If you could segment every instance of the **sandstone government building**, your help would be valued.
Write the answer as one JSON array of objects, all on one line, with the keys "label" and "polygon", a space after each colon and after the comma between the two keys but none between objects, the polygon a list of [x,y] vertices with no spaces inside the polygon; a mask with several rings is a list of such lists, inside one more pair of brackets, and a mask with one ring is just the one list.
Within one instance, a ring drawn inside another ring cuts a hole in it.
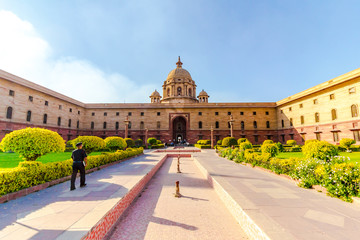
[{"label": "sandstone government building", "polygon": [[360,68],[276,102],[263,102],[215,103],[209,102],[209,95],[203,90],[197,95],[197,86],[189,72],[182,67],[180,57],[176,68],[169,73],[162,86],[162,95],[155,90],[150,96],[150,103],[103,103],[89,104],[81,102],[4,71],[0,70],[0,140],[9,132],[27,127],[42,127],[58,132],[66,141],[81,135],[94,135],[104,138],[110,136],[116,136],[125,137],[126,124],[128,137],[145,140],[145,136],[157,138],[164,142],[186,140],[190,143],[194,143],[200,139],[210,139],[212,127],[215,141],[230,136],[231,124],[233,129],[233,136],[237,138],[246,137],[254,144],[259,144],[268,139],[284,143],[290,139],[295,139],[299,145],[308,139],[314,139],[325,140],[336,145],[343,138],[353,138],[360,144],[360,122],[359,113],[360,91]]}]

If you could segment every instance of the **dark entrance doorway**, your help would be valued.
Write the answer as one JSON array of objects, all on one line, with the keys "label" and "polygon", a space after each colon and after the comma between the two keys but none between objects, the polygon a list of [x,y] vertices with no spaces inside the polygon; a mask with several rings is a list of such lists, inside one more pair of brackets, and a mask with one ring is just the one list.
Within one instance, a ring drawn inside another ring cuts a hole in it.
[{"label": "dark entrance doorway", "polygon": [[173,139],[175,139],[175,143],[180,143],[184,140],[186,140],[186,122],[185,118],[178,116],[180,117],[175,118],[173,122]]}]

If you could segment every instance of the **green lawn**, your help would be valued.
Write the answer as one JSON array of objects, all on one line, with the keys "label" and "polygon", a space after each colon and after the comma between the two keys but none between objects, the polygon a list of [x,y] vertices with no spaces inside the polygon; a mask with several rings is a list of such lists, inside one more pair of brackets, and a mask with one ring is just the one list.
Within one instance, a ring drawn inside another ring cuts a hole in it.
[{"label": "green lawn", "polygon": [[[292,157],[302,158],[304,157],[302,153],[303,152],[282,152],[284,153],[280,153],[277,157],[282,159],[286,159]],[[340,156],[350,157],[350,160],[354,162],[359,162],[360,164],[360,152],[354,152],[350,153],[346,152],[340,152]]]},{"label": "green lawn", "polygon": [[[19,162],[23,161],[24,160],[19,157],[19,154],[15,153],[6,153],[0,152],[0,170],[4,170],[9,168],[13,168],[18,166]],[[63,161],[71,158],[71,152],[64,152],[60,153],[50,153],[43,156],[36,160],[43,163],[56,162]],[[101,154],[101,152],[94,152],[89,155],[92,156]]]}]

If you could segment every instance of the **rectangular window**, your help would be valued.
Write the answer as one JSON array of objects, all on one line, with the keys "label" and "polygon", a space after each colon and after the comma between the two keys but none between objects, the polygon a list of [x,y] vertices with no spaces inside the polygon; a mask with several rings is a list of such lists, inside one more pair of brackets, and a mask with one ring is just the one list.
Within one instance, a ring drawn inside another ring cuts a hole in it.
[{"label": "rectangular window", "polygon": [[62,105],[59,105],[59,110],[63,109],[62,108]]},{"label": "rectangular window", "polygon": [[128,116],[131,116],[132,114],[132,112],[128,112]]},{"label": "rectangular window", "polygon": [[303,142],[305,142],[306,138],[305,139],[305,134],[301,134],[302,143]]},{"label": "rectangular window", "polygon": [[320,141],[321,141],[321,137],[320,133],[316,133],[316,139]]},{"label": "rectangular window", "polygon": [[160,126],[160,121],[157,121],[157,129],[160,129],[161,125]]},{"label": "rectangular window", "polygon": [[255,142],[257,143],[258,141],[258,136],[256,134],[254,137]]},{"label": "rectangular window", "polygon": [[157,116],[160,116],[161,113],[159,112],[157,112]]},{"label": "rectangular window", "polygon": [[202,112],[198,112],[198,115],[201,116],[202,116]]},{"label": "rectangular window", "polygon": [[215,112],[215,115],[219,115],[219,112]]},{"label": "rectangular window", "polygon": [[116,112],[116,116],[119,116],[119,112]]},{"label": "rectangular window", "polygon": [[294,139],[294,135],[292,134],[290,134],[290,139],[293,140]]},{"label": "rectangular window", "polygon": [[16,93],[12,90],[9,90],[9,96],[14,96],[15,94]]},{"label": "rectangular window", "polygon": [[78,115],[80,115],[80,111],[78,111]]},{"label": "rectangular window", "polygon": [[240,112],[240,115],[244,115],[244,112]]},{"label": "rectangular window", "polygon": [[72,112],[72,108],[69,108],[69,112]]},{"label": "rectangular window", "polygon": [[33,102],[33,96],[29,96],[28,100],[31,102]]},{"label": "rectangular window", "polygon": [[231,112],[228,112],[228,115],[231,115]]},{"label": "rectangular window", "polygon": [[330,100],[331,100],[335,99],[335,95],[334,94],[330,94],[329,98],[330,96]]},{"label": "rectangular window", "polygon": [[339,137],[338,132],[333,132],[333,141],[335,142],[339,142]]},{"label": "rectangular window", "polygon": [[269,115],[269,112],[268,111],[264,112],[267,114],[265,115]]},{"label": "rectangular window", "polygon": [[318,104],[318,100],[316,99],[314,99],[313,102],[314,104]]},{"label": "rectangular window", "polygon": [[360,132],[358,129],[357,131],[353,131],[354,139],[356,141],[360,141],[360,133],[358,132]]},{"label": "rectangular window", "polygon": [[253,115],[256,115],[256,112],[254,110]]},{"label": "rectangular window", "polygon": [[45,106],[48,106],[48,101],[45,101]]},{"label": "rectangular window", "polygon": [[299,108],[303,108],[303,104],[299,104]]},{"label": "rectangular window", "polygon": [[289,111],[291,112],[292,111],[292,107],[289,107]]},{"label": "rectangular window", "polygon": [[144,112],[141,112],[140,115],[143,116],[144,116]]},{"label": "rectangular window", "polygon": [[285,135],[281,135],[282,142],[285,142]]},{"label": "rectangular window", "polygon": [[349,94],[353,94],[356,93],[356,88],[354,87],[350,88],[349,89]]},{"label": "rectangular window", "polygon": [[104,116],[107,116],[107,112],[104,112]]}]

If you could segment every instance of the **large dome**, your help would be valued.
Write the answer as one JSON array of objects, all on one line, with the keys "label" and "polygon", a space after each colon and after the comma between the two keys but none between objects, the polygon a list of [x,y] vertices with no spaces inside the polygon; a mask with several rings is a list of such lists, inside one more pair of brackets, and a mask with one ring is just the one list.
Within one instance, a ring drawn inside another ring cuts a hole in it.
[{"label": "large dome", "polygon": [[177,64],[177,67],[171,71],[170,72],[167,77],[167,81],[168,79],[177,78],[187,78],[192,80],[190,73],[185,69],[182,68],[182,61],[181,63],[180,58],[179,56],[179,61],[175,64]]}]

